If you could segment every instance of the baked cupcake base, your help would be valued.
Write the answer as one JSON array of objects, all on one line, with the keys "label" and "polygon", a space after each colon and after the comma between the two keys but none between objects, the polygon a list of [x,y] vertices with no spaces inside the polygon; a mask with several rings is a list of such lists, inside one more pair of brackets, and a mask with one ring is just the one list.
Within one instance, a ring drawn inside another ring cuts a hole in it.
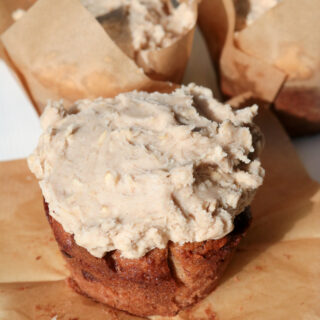
[{"label": "baked cupcake base", "polygon": [[57,221],[49,215],[47,203],[45,207],[47,216],[61,251],[66,261],[71,274],[69,281],[70,286],[79,293],[92,298],[97,301],[138,316],[148,316],[152,315],[173,316],[181,310],[192,305],[205,297],[214,290],[239,243],[245,234],[251,222],[251,215],[248,208],[235,218],[235,227],[233,231],[222,239],[188,243],[181,245],[170,242],[166,249],[155,249],[138,259],[128,259],[121,257],[120,252],[116,250],[108,253],[102,258],[97,258],[92,255],[84,248],[77,245],[71,234],[67,233]]},{"label": "baked cupcake base", "polygon": [[284,87],[278,96],[274,104],[276,113],[289,134],[292,137],[313,134],[320,132],[320,93],[316,88],[312,89],[295,87]]}]

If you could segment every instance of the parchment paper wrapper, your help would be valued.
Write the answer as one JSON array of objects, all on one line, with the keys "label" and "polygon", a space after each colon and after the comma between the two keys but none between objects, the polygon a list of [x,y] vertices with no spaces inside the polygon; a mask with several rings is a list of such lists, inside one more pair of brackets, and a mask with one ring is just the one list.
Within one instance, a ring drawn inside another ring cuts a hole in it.
[{"label": "parchment paper wrapper", "polygon": [[[257,120],[266,138],[266,145],[262,158],[263,164],[267,172],[264,185],[259,190],[252,207],[254,222],[222,279],[219,287],[203,301],[192,308],[179,314],[175,319],[247,319],[320,319],[320,186],[308,177],[283,129],[268,109],[262,108]],[[42,197],[36,180],[29,171],[25,160],[0,163],[0,319],[50,319],[56,316],[58,320],[69,319],[137,319],[124,313],[94,302],[73,292],[63,279],[68,275],[46,219],[42,205]]]},{"label": "parchment paper wrapper", "polygon": [[[26,84],[28,90],[40,113],[49,99],[55,100],[63,98],[68,105],[81,98],[111,97],[121,92],[130,91],[134,89],[151,91],[157,89],[161,91],[167,85],[155,80],[151,80],[142,69],[137,66],[134,61],[124,54],[96,20],[77,0],[38,0],[23,17],[3,33],[2,41],[10,57]],[[171,46],[154,52],[148,52],[149,63],[147,73],[152,75],[155,79],[180,81],[187,63],[191,50],[194,25],[191,30],[178,41]],[[7,15],[9,10],[2,10],[1,15]],[[194,8],[195,12],[197,7],[195,2]],[[6,21],[12,18],[7,16]]]},{"label": "parchment paper wrapper", "polygon": [[275,109],[290,133],[296,135],[316,132],[320,130],[320,35],[317,31],[320,27],[320,2],[311,0],[302,1],[298,0],[284,0],[277,6],[271,9],[251,25],[246,27],[235,35],[235,12],[232,0],[203,0],[199,8],[199,22],[206,38],[214,61],[220,68],[220,77],[221,87],[224,93],[230,96],[234,96],[245,91],[252,91],[256,97],[274,103]]},{"label": "parchment paper wrapper", "polygon": [[[0,34],[6,30],[12,23],[13,22],[11,16],[10,16],[8,8],[7,9],[6,4],[3,0],[1,3],[0,1]],[[5,50],[1,41],[0,42],[0,58],[5,60],[8,64],[7,56],[6,58]]]},{"label": "parchment paper wrapper", "polygon": [[[16,9],[20,8],[26,10],[37,0],[14,0],[12,1],[0,0],[0,35],[14,23],[12,16],[12,14]],[[9,67],[19,76],[19,71],[18,71],[7,54],[0,37],[0,59],[4,60]],[[17,78],[23,88],[31,99],[30,93],[28,92],[26,84],[23,81],[21,75]]]}]

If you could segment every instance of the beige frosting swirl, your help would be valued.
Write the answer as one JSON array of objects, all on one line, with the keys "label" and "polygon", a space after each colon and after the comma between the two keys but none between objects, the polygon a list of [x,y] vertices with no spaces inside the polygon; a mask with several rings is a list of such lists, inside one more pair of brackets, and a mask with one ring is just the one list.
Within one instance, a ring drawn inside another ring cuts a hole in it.
[{"label": "beige frosting swirl", "polygon": [[71,110],[66,111],[62,102],[49,103],[41,119],[44,132],[35,151],[28,159],[29,167],[36,175],[51,214],[67,232],[72,233],[77,244],[84,247],[96,257],[102,257],[106,252],[116,249],[121,250],[123,257],[137,258],[154,248],[164,248],[169,240],[180,243],[220,238],[232,231],[234,217],[250,204],[257,188],[262,183],[264,172],[257,157],[257,129],[251,121],[259,109],[256,105],[235,111],[228,105],[223,105],[214,99],[209,89],[190,84],[182,87],[169,94],[137,92],[123,93],[112,99],[83,100],[76,102]]}]

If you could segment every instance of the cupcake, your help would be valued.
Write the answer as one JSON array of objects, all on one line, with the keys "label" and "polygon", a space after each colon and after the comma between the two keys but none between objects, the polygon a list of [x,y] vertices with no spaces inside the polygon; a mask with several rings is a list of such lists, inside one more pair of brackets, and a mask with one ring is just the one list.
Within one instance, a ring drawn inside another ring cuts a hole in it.
[{"label": "cupcake", "polygon": [[[297,136],[316,133],[320,131],[320,110],[318,80],[319,76],[318,65],[319,65],[318,54],[319,49],[314,45],[315,39],[309,37],[311,24],[313,30],[319,18],[311,12],[318,10],[316,3],[311,1],[309,5],[302,2],[296,4],[289,0],[234,0],[236,12],[236,32],[236,44],[243,52],[265,61],[285,74],[287,78],[274,101],[274,109],[279,118],[291,136]],[[260,34],[264,34],[263,40],[256,46],[254,41],[259,39],[258,32],[254,32],[255,28],[260,28]],[[265,22],[259,22],[263,17]],[[268,28],[271,23],[273,28]],[[306,25],[305,21],[309,21]]]},{"label": "cupcake", "polygon": [[[255,98],[271,103],[277,116],[291,136],[299,136],[320,132],[320,74],[319,70],[320,60],[318,52],[320,51],[320,41],[314,35],[313,31],[319,27],[319,1],[281,0],[203,0],[199,7],[199,24],[207,41],[213,61],[218,66],[221,89],[227,96],[235,96],[247,92],[251,92]],[[213,14],[218,18],[212,19]]]},{"label": "cupcake", "polygon": [[[81,0],[81,2],[98,21],[113,40],[122,50],[125,54],[135,61],[137,65],[144,69],[145,73],[150,77],[157,80],[170,80],[176,82],[180,82],[190,53],[191,43],[189,50],[187,44],[189,41],[184,40],[184,44],[180,47],[174,48],[185,37],[193,30],[197,19],[197,14],[196,9],[198,0],[183,1],[159,0]],[[173,71],[178,64],[178,68],[175,73],[171,73],[162,65],[164,61],[170,65]],[[171,51],[163,52],[163,56],[158,52],[162,50],[171,47]],[[184,66],[180,66],[183,61]]]},{"label": "cupcake", "polygon": [[29,168],[36,175],[43,193],[46,213],[58,244],[70,270],[69,284],[77,291],[98,301],[139,316],[160,315],[174,315],[208,295],[217,285],[239,242],[246,232],[251,220],[249,206],[263,179],[264,173],[259,160],[262,138],[260,132],[252,121],[258,110],[256,105],[236,110],[215,100],[209,89],[191,84],[177,89],[170,94],[160,93],[132,92],[120,94],[114,98],[77,101],[71,109],[66,110],[61,102],[49,103],[40,119],[44,131],[34,152],[28,159]]}]

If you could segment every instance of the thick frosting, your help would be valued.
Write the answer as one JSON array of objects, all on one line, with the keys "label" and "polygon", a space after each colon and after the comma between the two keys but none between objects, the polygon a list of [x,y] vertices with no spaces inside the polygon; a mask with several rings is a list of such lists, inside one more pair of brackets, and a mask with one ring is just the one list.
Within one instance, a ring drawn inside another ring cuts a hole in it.
[{"label": "thick frosting", "polygon": [[50,214],[60,223],[66,231],[73,234],[77,244],[84,247],[96,257],[101,257],[108,251],[119,249],[124,257],[137,258],[154,248],[164,248],[169,240],[181,243],[221,238],[232,231],[234,217],[250,204],[257,188],[262,184],[264,172],[257,157],[260,149],[259,132],[251,121],[259,109],[256,105],[236,110],[213,99],[211,90],[191,84],[182,87],[169,94],[137,92],[123,93],[112,99],[80,100],[68,112],[60,102],[49,103],[40,119],[44,131],[34,152],[28,159],[29,167],[38,179],[45,199],[49,206]]},{"label": "thick frosting", "polygon": [[177,8],[173,7],[171,0],[81,0],[82,4],[96,17],[100,17],[120,8],[126,11],[128,16],[128,20],[132,41],[132,45],[135,51],[139,51],[149,49],[163,48],[170,45],[193,27],[196,21],[196,14],[192,8],[192,4],[196,0],[189,0],[180,4]]}]

